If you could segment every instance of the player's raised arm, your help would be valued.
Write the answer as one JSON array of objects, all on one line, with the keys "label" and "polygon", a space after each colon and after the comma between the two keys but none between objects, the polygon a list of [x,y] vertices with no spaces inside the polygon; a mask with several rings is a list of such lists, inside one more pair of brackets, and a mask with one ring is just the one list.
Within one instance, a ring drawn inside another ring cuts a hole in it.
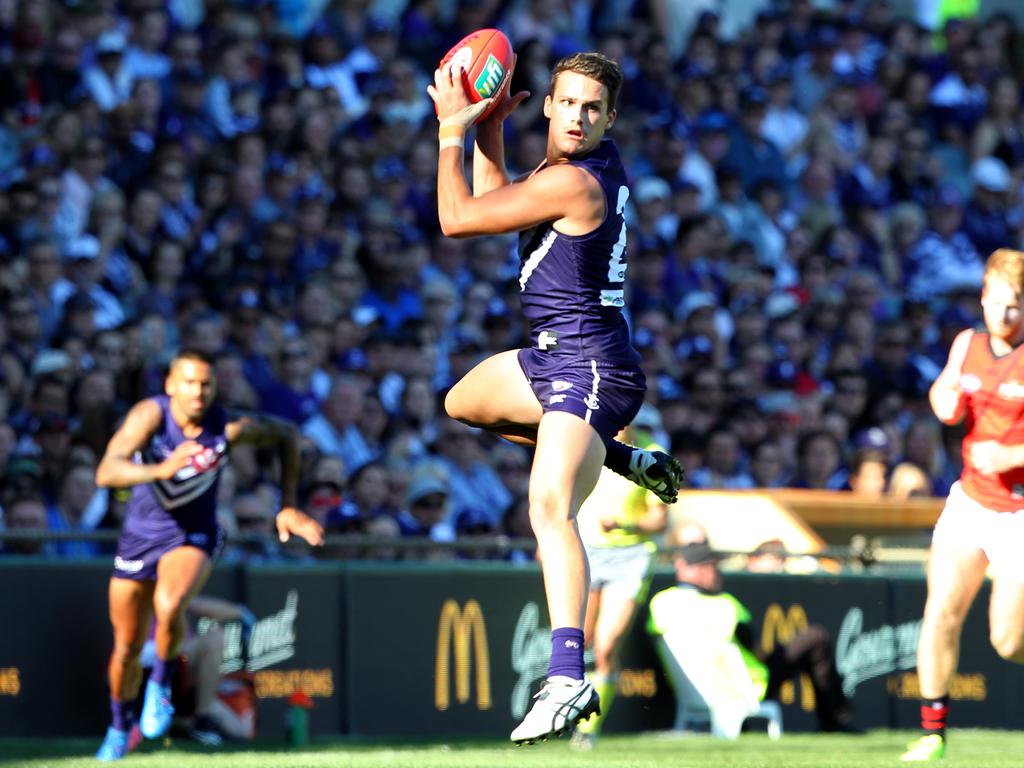
[{"label": "player's raised arm", "polygon": [[945,424],[955,424],[963,418],[966,406],[965,394],[961,387],[960,380],[969,345],[974,332],[971,328],[959,333],[951,345],[949,356],[945,366],[929,390],[929,400],[936,417]]},{"label": "player's raised arm", "polygon": [[[505,119],[513,112],[518,105],[531,94],[527,91],[521,91],[512,96],[505,92],[500,96],[501,100],[492,113],[477,125],[473,158],[473,177],[472,192],[475,198],[511,183],[505,163],[503,127]],[[516,58],[513,58],[512,71],[514,72]]]},{"label": "player's raised arm", "polygon": [[105,453],[96,470],[96,484],[100,487],[128,487],[171,478],[179,470],[190,464],[192,456],[204,449],[196,442],[190,440],[180,443],[164,461],[152,464],[134,463],[133,458],[158,429],[163,416],[160,406],[154,400],[144,400],[135,405],[129,412],[124,421],[109,442]]},{"label": "player's raised arm", "polygon": [[322,544],[323,531],[321,525],[297,508],[297,488],[299,469],[298,432],[294,425],[284,421],[264,416],[247,415],[229,422],[225,428],[225,434],[230,444],[243,443],[266,447],[278,446],[281,469],[281,508],[277,515],[276,523],[280,541],[287,541],[292,533],[315,545]]}]

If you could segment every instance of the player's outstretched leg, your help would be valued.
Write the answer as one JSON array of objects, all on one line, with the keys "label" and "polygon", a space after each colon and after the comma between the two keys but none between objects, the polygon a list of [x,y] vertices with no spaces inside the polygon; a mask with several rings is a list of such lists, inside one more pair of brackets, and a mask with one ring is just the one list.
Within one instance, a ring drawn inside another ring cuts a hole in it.
[{"label": "player's outstretched leg", "polygon": [[171,700],[170,686],[165,686],[151,679],[146,683],[145,696],[139,723],[142,735],[149,739],[158,738],[166,733],[170,725],[175,710]]},{"label": "player's outstretched leg", "polygon": [[907,750],[900,758],[900,762],[922,762],[939,760],[945,757],[945,740],[943,736],[937,733],[923,735],[909,744]]},{"label": "player's outstretched leg", "polygon": [[676,459],[670,455],[661,451],[651,451],[634,448],[630,456],[628,472],[625,476],[639,486],[653,492],[666,504],[675,503],[685,478],[685,471]]},{"label": "player's outstretched leg", "polygon": [[565,677],[548,678],[540,691],[535,697],[535,703],[522,722],[511,734],[511,740],[518,745],[530,744],[569,732],[581,721],[600,711],[599,697],[589,680],[576,680]]}]

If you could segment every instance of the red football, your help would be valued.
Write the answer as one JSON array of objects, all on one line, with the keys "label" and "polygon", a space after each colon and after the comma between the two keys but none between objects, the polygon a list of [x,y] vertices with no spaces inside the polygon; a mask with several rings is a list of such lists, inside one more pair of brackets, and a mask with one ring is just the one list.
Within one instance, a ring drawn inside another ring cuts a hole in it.
[{"label": "red football", "polygon": [[441,61],[439,68],[453,60],[455,69],[461,64],[466,72],[462,83],[472,104],[494,95],[493,105],[475,121],[483,121],[498,104],[509,87],[514,55],[509,39],[500,30],[488,28],[472,32],[451,48]]}]

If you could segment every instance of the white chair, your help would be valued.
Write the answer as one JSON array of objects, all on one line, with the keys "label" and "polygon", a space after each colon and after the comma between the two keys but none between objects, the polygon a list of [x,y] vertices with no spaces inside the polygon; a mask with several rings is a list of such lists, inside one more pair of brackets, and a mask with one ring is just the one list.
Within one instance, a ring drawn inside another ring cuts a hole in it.
[{"label": "white chair", "polygon": [[767,722],[767,733],[771,739],[780,739],[783,730],[781,708],[776,701],[760,701],[739,650],[733,643],[708,643],[697,637],[668,637],[656,636],[656,645],[671,683],[676,693],[677,711],[674,726],[676,730],[698,730],[708,725],[713,736],[735,740],[741,732],[744,722],[749,718],[764,718]]}]

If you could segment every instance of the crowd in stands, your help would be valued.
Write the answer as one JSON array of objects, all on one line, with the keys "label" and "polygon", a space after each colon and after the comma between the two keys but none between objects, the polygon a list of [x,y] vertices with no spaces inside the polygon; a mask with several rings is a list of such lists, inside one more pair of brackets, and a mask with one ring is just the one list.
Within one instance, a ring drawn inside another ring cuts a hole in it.
[{"label": "crowd in stands", "polygon": [[[949,20],[934,30],[897,14],[889,0],[760,0],[726,25],[710,2],[521,0],[270,2],[266,0],[24,0],[0,4],[0,490],[6,524],[63,530],[118,527],[126,495],[96,489],[91,474],[114,427],[132,402],[160,391],[171,352],[186,343],[214,357],[221,401],[230,408],[262,410],[295,423],[302,432],[302,503],[332,531],[431,536],[438,540],[479,533],[529,534],[525,498],[531,455],[443,416],[445,390],[485,355],[522,344],[515,238],[445,239],[436,217],[436,120],[425,88],[441,55],[469,30],[497,25],[508,33],[519,56],[511,90],[533,93],[506,123],[507,161],[513,174],[529,171],[543,158],[547,125],[540,111],[553,61],[578,49],[598,49],[622,62],[626,75],[613,135],[630,172],[627,313],[649,379],[648,402],[658,414],[657,441],[671,446],[697,488],[847,488],[868,452],[887,472],[902,462],[925,479],[904,492],[942,495],[959,473],[959,434],[933,420],[925,396],[955,333],[979,320],[978,292],[984,259],[995,247],[1020,247],[1024,125],[1021,118],[1021,27],[1007,15]],[[224,475],[221,518],[228,531],[267,532],[266,547],[235,547],[237,558],[281,558],[269,536],[277,501],[271,459],[239,448]],[[81,556],[98,544],[6,545]]]}]

